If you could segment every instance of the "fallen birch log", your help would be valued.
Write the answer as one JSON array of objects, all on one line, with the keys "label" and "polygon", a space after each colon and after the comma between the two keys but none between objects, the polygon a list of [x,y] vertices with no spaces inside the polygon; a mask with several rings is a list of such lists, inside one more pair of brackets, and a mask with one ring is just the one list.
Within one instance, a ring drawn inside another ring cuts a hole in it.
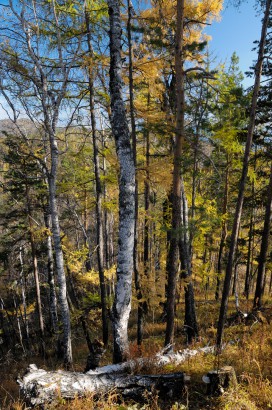
[{"label": "fallen birch log", "polygon": [[141,401],[145,390],[149,391],[156,390],[163,397],[180,397],[185,384],[190,378],[183,373],[178,373],[154,375],[144,375],[112,374],[89,375],[88,373],[83,373],[63,371],[46,371],[38,368],[33,364],[29,366],[28,373],[19,381],[21,392],[29,403],[33,406],[52,402],[58,398],[71,399],[77,396],[84,396],[91,393],[96,394],[104,394],[113,390],[123,395],[123,397]]},{"label": "fallen birch log", "polygon": [[153,357],[134,359],[123,363],[103,366],[99,367],[94,370],[90,370],[85,374],[94,375],[117,373],[129,372],[131,373],[144,367],[151,365],[157,368],[161,368],[168,364],[178,365],[184,362],[189,359],[189,358],[201,353],[207,354],[214,353],[216,347],[211,346],[195,349],[186,349],[176,352],[171,351],[173,350],[167,351],[170,347],[168,346]]},{"label": "fallen birch log", "polygon": [[183,387],[190,378],[183,373],[160,374],[154,375],[137,375],[129,374],[149,366],[163,369],[165,365],[170,364],[177,365],[200,353],[214,353],[214,347],[207,347],[196,349],[187,349],[174,353],[169,346],[151,358],[141,358],[129,361],[119,364],[104,366],[84,373],[61,371],[47,371],[42,369],[38,369],[36,365],[30,365],[27,373],[22,380],[18,380],[21,392],[31,405],[39,405],[53,401],[59,397],[66,399],[71,399],[77,396],[83,396],[89,393],[97,394],[106,393],[114,389],[125,397],[129,397],[140,400],[144,391],[154,389],[164,396],[178,396],[181,392]]}]

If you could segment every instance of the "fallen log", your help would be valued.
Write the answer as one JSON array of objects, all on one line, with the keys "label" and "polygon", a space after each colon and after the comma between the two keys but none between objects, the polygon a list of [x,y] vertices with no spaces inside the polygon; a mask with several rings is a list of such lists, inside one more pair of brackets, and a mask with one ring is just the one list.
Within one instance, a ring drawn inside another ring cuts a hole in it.
[{"label": "fallen log", "polygon": [[168,346],[152,357],[144,358],[140,358],[128,361],[123,363],[103,366],[97,368],[93,370],[89,370],[86,374],[92,375],[96,375],[127,372],[131,373],[142,368],[148,367],[152,364],[152,367],[161,368],[168,364],[178,365],[184,362],[189,359],[189,358],[201,353],[207,354],[215,352],[215,347],[211,346],[195,349],[185,349],[175,352]]},{"label": "fallen log", "polygon": [[163,397],[180,397],[183,389],[186,383],[190,378],[183,373],[178,373],[154,375],[131,375],[125,374],[107,373],[96,375],[91,375],[87,373],[83,373],[63,371],[47,371],[42,369],[38,369],[37,366],[32,364],[28,369],[28,373],[24,376],[22,380],[18,380],[21,392],[29,404],[33,405],[42,405],[46,403],[51,402],[59,398],[70,399],[92,393],[95,394],[104,394],[113,390],[123,395],[123,397],[141,401],[144,391],[150,391],[155,390]]},{"label": "fallen log", "polygon": [[142,370],[151,366],[161,370],[163,373],[163,367],[168,364],[177,365],[200,353],[214,353],[215,347],[207,347],[196,349],[186,349],[173,353],[172,346],[168,346],[153,357],[149,358],[141,358],[117,364],[100,367],[85,373],[69,372],[60,370],[58,371],[47,371],[42,369],[38,369],[36,365],[30,365],[27,373],[22,380],[18,380],[22,394],[31,405],[39,405],[53,401],[59,397],[66,399],[71,399],[77,396],[83,396],[89,393],[97,394],[106,393],[114,389],[125,397],[130,397],[140,401],[143,391],[155,389],[163,396],[171,395],[175,396],[181,393],[182,388],[190,378],[183,373],[179,373],[148,375],[134,375],[130,373]]}]

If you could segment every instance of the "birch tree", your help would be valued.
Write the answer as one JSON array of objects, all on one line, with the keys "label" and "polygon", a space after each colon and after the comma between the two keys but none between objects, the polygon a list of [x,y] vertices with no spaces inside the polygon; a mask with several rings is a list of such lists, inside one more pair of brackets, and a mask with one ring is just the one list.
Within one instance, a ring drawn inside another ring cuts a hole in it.
[{"label": "birch tree", "polygon": [[133,153],[130,142],[130,134],[126,117],[126,113],[125,106],[122,95],[122,78],[121,71],[122,67],[121,50],[121,40],[122,32],[119,0],[108,0],[108,8],[110,23],[110,84],[111,106],[111,123],[113,135],[115,139],[117,155],[120,167],[119,176],[119,229],[117,267],[117,280],[114,304],[113,303],[112,315],[114,342],[114,348],[113,359],[115,363],[124,361],[128,354],[128,334],[127,330],[129,317],[131,308],[131,295],[133,264],[134,234],[135,224],[134,220],[135,216],[135,167],[133,157]]},{"label": "birch tree", "polygon": [[62,353],[64,361],[67,365],[71,365],[72,359],[70,314],[67,298],[66,283],[58,210],[57,189],[57,177],[60,154],[58,144],[57,130],[59,118],[72,76],[75,77],[74,67],[81,44],[81,35],[74,37],[73,32],[68,43],[69,35],[68,29],[72,22],[54,0],[52,2],[30,3],[23,0],[19,7],[17,2],[9,0],[8,13],[4,13],[2,24],[4,34],[9,40],[2,43],[1,52],[2,63],[1,72],[2,76],[1,91],[6,100],[9,107],[7,114],[18,129],[22,137],[28,143],[27,136],[17,123],[21,111],[25,112],[39,133],[41,138],[44,142],[44,151],[41,155],[33,154],[46,175],[45,179],[48,189],[49,208],[52,226],[52,232],[59,289],[58,299],[62,318]]}]

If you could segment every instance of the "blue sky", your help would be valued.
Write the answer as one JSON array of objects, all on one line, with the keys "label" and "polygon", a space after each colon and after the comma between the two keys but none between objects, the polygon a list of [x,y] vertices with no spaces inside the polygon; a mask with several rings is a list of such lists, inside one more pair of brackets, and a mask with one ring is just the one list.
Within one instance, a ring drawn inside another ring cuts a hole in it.
[{"label": "blue sky", "polygon": [[[236,52],[240,59],[239,65],[242,72],[247,71],[252,64],[253,60],[256,59],[257,52],[251,51],[254,46],[253,41],[260,39],[261,29],[261,22],[263,13],[256,15],[257,13],[254,6],[255,4],[255,0],[244,1],[242,5],[238,9],[230,5],[230,1],[226,0],[224,9],[221,14],[221,19],[219,22],[215,22],[206,28],[205,32],[213,37],[211,42],[210,40],[209,46],[210,52],[216,63],[228,61],[226,62],[228,63],[233,52]],[[245,78],[244,83],[245,87],[249,86],[253,83],[253,79]]]},{"label": "blue sky", "polygon": [[[215,59],[214,65],[226,62],[228,66],[231,55],[235,50],[240,59],[240,68],[242,72],[247,71],[258,54],[252,51],[254,41],[260,38],[262,14],[257,15],[254,5],[255,5],[255,0],[244,0],[242,5],[238,9],[230,5],[230,0],[225,0],[225,7],[221,14],[221,20],[212,24],[205,29],[206,33],[212,36],[212,39],[209,44],[210,52],[212,58]],[[252,85],[254,79],[245,77],[244,82],[245,87]],[[0,119],[6,117],[0,105]],[[3,100],[0,97],[0,104]],[[5,3],[6,0],[1,2]]]}]

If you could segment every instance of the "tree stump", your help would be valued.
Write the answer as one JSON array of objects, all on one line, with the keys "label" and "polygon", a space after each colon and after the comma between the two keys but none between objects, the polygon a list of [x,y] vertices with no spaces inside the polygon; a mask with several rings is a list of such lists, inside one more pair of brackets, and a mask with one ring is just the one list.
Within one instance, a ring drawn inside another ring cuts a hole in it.
[{"label": "tree stump", "polygon": [[222,394],[225,390],[231,387],[235,387],[237,385],[237,381],[235,371],[233,367],[231,366],[225,366],[221,368],[222,369],[209,371],[202,379],[207,385],[207,389],[206,393],[209,395],[218,395]]}]

